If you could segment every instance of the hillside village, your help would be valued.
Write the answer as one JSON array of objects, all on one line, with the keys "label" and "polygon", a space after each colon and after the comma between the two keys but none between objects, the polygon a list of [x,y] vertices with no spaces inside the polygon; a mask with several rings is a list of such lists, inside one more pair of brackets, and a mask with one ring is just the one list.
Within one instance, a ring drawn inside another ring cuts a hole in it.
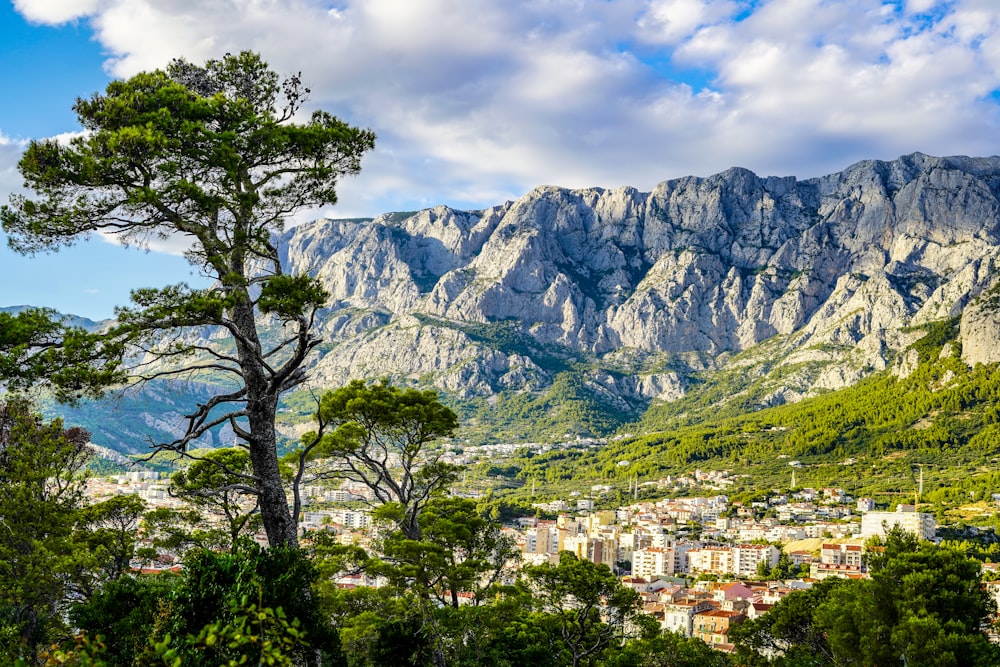
[{"label": "hillside village", "polygon": [[[577,493],[564,500],[536,503],[539,513],[556,518],[521,517],[503,526],[503,533],[514,539],[521,563],[511,563],[511,579],[516,566],[558,562],[558,554],[566,550],[583,559],[610,567],[624,584],[642,595],[644,612],[656,619],[662,629],[700,639],[718,650],[732,651],[728,628],[763,614],[791,591],[806,589],[827,577],[864,578],[864,541],[896,525],[927,540],[934,539],[937,527],[933,515],[916,511],[913,505],[898,505],[894,511],[877,511],[871,498],[852,498],[842,488],[804,489],[771,493],[766,500],[745,504],[731,501],[723,494],[637,502],[611,510],[594,509],[595,499],[611,491],[611,486],[595,485],[587,495]],[[371,517],[372,492],[364,486],[344,482],[339,488],[312,486],[302,489],[307,502],[300,526],[306,539],[322,530],[336,535],[339,543],[370,548],[381,527]],[[182,501],[168,493],[169,481],[151,470],[88,480],[88,493],[94,501],[119,494],[136,494],[152,507],[181,507]],[[698,470],[690,476],[660,480],[660,487],[683,488],[688,485],[725,487],[732,481],[726,472]],[[133,560],[133,568],[146,572],[180,568],[179,554],[160,552],[156,561]],[[378,587],[384,582],[363,573],[344,573],[337,581],[339,588]],[[253,539],[266,546],[266,536],[259,531]],[[990,592],[1000,600],[1000,585],[991,585]],[[222,522],[222,516],[208,516],[209,522]]]}]

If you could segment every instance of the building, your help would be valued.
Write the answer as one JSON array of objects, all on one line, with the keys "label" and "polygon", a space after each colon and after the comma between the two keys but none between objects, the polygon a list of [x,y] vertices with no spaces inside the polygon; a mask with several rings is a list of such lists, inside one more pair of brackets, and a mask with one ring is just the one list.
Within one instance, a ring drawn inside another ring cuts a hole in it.
[{"label": "building", "polygon": [[651,578],[658,576],[672,575],[678,572],[676,555],[674,548],[654,547],[635,550],[632,555],[632,576]]},{"label": "building", "polygon": [[876,536],[884,538],[887,530],[897,526],[908,532],[915,534],[918,538],[928,540],[934,538],[936,534],[936,522],[933,514],[904,509],[903,511],[889,512],[867,512],[862,514],[861,529],[861,537],[865,539]]},{"label": "building", "polygon": [[696,573],[706,573],[720,575],[727,575],[733,573],[733,552],[729,547],[717,546],[707,546],[691,550],[687,553],[689,571]]},{"label": "building", "polygon": [[757,575],[758,568],[761,564],[765,564],[769,570],[778,564],[781,551],[773,545],[749,544],[743,544],[732,547],[732,574],[741,577],[747,577],[751,578]]},{"label": "building", "polygon": [[813,561],[813,557],[812,552],[805,550],[798,550],[787,553],[792,564],[798,566],[811,564]]},{"label": "building", "polygon": [[694,620],[693,635],[711,646],[729,643],[728,638],[728,633],[731,627],[746,620],[746,615],[741,612],[716,609],[712,609],[695,613]]},{"label": "building", "polygon": [[748,600],[753,597],[753,590],[742,583],[736,582],[731,582],[718,585],[713,591],[713,599],[720,604],[737,600]]},{"label": "building", "polygon": [[863,562],[863,545],[846,543],[842,544],[823,543],[821,547],[820,558],[820,563],[828,565],[832,565],[861,566]]},{"label": "building", "polygon": [[852,578],[850,579],[862,578],[865,576],[861,565],[845,565],[827,564],[814,562],[810,566],[810,578],[818,580],[822,580],[831,577]]},{"label": "building", "polygon": [[613,569],[615,565],[614,559],[616,555],[617,547],[613,540],[609,542],[602,538],[595,538],[584,535],[565,537],[561,550],[572,552],[578,559],[590,561],[597,564],[604,564]]},{"label": "building", "polygon": [[661,623],[663,630],[680,634],[690,638],[693,634],[695,614],[714,609],[713,605],[706,600],[688,599],[682,599],[671,603],[663,603],[663,619]]},{"label": "building", "polygon": [[524,533],[525,539],[524,552],[530,554],[551,554],[558,553],[558,533],[551,522],[541,522],[533,528],[528,530]]},{"label": "building", "polygon": [[875,507],[875,503],[873,499],[869,498],[859,498],[856,504],[856,508],[858,512],[862,513],[874,511]]}]

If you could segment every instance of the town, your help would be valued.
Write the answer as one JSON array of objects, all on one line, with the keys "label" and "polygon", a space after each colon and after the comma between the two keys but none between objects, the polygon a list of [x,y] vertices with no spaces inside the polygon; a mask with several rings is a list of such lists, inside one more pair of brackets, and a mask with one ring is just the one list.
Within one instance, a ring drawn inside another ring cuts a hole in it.
[{"label": "town", "polygon": [[[503,524],[502,532],[512,540],[520,557],[508,573],[513,578],[516,566],[558,562],[561,551],[610,568],[626,586],[641,594],[644,612],[654,618],[663,630],[699,639],[720,651],[733,651],[728,635],[730,627],[765,613],[783,597],[829,577],[865,578],[865,542],[896,526],[925,540],[934,540],[937,528],[933,514],[916,511],[913,504],[901,504],[889,511],[877,511],[872,498],[853,498],[840,488],[776,490],[751,503],[731,502],[725,494],[674,497],[636,502],[613,509],[595,509],[595,502],[612,491],[611,485],[593,485],[587,493],[574,492],[566,499],[535,503],[537,514]],[[382,528],[371,516],[375,495],[364,485],[346,482],[335,487],[307,486],[302,489],[304,508],[299,520],[305,543],[320,531],[335,536],[338,543],[371,549]],[[88,495],[95,501],[118,495],[135,494],[151,508],[181,508],[185,501],[170,494],[170,480],[155,471],[137,471],[88,480]],[[727,471],[695,471],[692,475],[653,481],[660,489],[712,488],[723,489],[733,483]],[[132,568],[146,572],[181,569],[180,554],[160,550],[154,559],[148,555],[133,559]],[[344,572],[335,582],[340,588],[379,587],[385,582],[364,572]],[[988,585],[991,594],[1000,601],[1000,582]],[[223,523],[223,516],[208,514],[208,523]],[[268,542],[262,531],[252,537],[263,546]],[[140,536],[138,547],[151,545],[150,536]],[[994,572],[998,566],[987,562],[983,569]],[[472,595],[460,596],[460,602],[472,601]]]}]

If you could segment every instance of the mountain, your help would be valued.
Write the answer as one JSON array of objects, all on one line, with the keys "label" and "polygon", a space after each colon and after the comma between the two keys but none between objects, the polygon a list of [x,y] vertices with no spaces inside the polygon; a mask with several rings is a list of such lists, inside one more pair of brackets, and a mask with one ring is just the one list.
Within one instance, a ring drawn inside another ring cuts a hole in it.
[{"label": "mountain", "polygon": [[[62,322],[67,326],[78,327],[90,331],[96,331],[110,323],[110,320],[96,321],[86,318],[69,314],[60,314],[59,316]],[[0,312],[8,313],[12,315],[16,315],[25,310],[32,308],[32,306],[26,305],[17,305],[19,306],[0,307]]]},{"label": "mountain", "polygon": [[903,376],[915,363],[901,352],[923,335],[926,324],[959,318],[965,363],[999,361],[1000,299],[993,288],[1000,251],[1000,158],[934,157],[916,153],[891,161],[865,161],[821,178],[761,177],[738,167],[707,178],[687,177],[663,182],[647,194],[632,188],[572,190],[546,186],[486,210],[460,211],[441,206],[413,213],[389,213],[372,219],[320,220],[287,230],[278,240],[287,270],[317,275],[333,297],[318,323],[326,342],[311,371],[313,388],[337,387],[356,377],[390,377],[399,382],[437,388],[461,411],[470,433],[491,438],[606,433],[641,416],[652,403],[678,399],[716,377],[738,378],[714,400],[739,402],[748,409],[779,404],[852,385],[873,372],[890,368]]},{"label": "mountain", "polygon": [[[287,267],[319,276],[334,298],[321,326],[331,345],[314,369],[315,385],[338,386],[352,377],[385,375],[432,386],[462,398],[491,396],[504,391],[544,391],[561,371],[584,367],[588,391],[622,409],[640,409],[644,401],[681,396],[694,373],[745,363],[783,376],[767,400],[774,403],[852,384],[872,370],[885,368],[916,335],[912,327],[957,315],[992,283],[1000,251],[1000,158],[932,157],[915,153],[891,162],[864,161],[836,174],[814,179],[761,177],[738,167],[707,178],[688,177],[665,182],[646,194],[632,188],[571,190],[541,186],[515,201],[480,211],[456,211],[443,206],[410,214],[390,213],[371,220],[321,220],[289,230],[281,239]],[[998,329],[987,308],[968,335],[988,341]],[[993,353],[993,346],[979,344],[968,362]]]}]

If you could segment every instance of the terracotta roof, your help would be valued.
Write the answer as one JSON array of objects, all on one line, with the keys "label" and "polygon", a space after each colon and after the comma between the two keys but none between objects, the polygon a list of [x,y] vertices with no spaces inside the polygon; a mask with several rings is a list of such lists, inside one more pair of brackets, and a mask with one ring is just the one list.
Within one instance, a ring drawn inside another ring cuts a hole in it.
[{"label": "terracotta roof", "polygon": [[698,615],[716,617],[724,617],[731,618],[745,615],[741,612],[716,609],[712,609],[696,613]]}]

